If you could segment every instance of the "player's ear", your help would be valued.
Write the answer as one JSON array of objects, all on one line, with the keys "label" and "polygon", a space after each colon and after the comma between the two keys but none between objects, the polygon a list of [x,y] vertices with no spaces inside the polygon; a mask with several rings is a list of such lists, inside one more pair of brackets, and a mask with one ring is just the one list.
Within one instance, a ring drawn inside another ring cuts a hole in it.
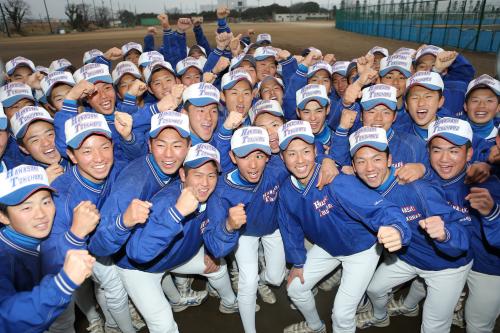
[{"label": "player's ear", "polygon": [[467,149],[466,156],[466,161],[469,162],[471,161],[473,154],[474,151],[472,147],[468,147]]},{"label": "player's ear", "polygon": [[235,165],[236,163],[236,158],[233,152],[231,151],[229,151],[229,155],[231,160]]},{"label": "player's ear", "polygon": [[21,144],[18,145],[18,146],[21,151],[22,152],[27,155],[31,155],[27,149]]},{"label": "player's ear", "polygon": [[390,168],[392,164],[392,155],[390,154],[388,154],[387,162],[387,166]]},{"label": "player's ear", "polygon": [[326,115],[328,115],[330,113],[331,105],[329,104],[326,108]]},{"label": "player's ear", "polygon": [[72,163],[76,165],[77,163],[78,165],[78,163],[73,151],[71,149],[67,148],[66,151],[67,155],[70,159]]},{"label": "player's ear", "polygon": [[181,167],[178,172],[179,174],[179,176],[182,182],[185,183],[186,181],[186,177],[187,175],[185,169]]},{"label": "player's ear", "polygon": [[1,212],[0,213],[0,223],[6,226],[9,225],[10,225],[10,220],[6,214],[7,213]]},{"label": "player's ear", "polygon": [[220,95],[220,100],[224,102],[226,102],[225,93],[225,91],[223,91]]}]

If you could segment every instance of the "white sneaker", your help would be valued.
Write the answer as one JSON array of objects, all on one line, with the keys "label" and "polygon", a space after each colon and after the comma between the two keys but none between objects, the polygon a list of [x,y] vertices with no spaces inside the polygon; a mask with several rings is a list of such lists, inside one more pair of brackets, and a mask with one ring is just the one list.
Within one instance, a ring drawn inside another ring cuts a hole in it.
[{"label": "white sneaker", "polygon": [[356,316],[356,324],[358,328],[363,329],[373,326],[378,327],[386,327],[390,325],[390,318],[388,314],[386,314],[385,318],[381,319],[377,319],[374,315],[373,311],[369,311],[371,312],[364,312],[357,315]]},{"label": "white sneaker", "polygon": [[335,273],[325,280],[318,285],[319,289],[323,290],[324,291],[330,291],[334,288],[340,285],[340,283],[342,275],[342,268],[340,268],[335,271]]},{"label": "white sneaker", "polygon": [[132,324],[134,328],[138,331],[147,325],[145,323],[144,321],[135,307],[133,303],[129,301],[129,310],[132,321]]},{"label": "white sneaker", "polygon": [[86,329],[88,332],[93,333],[104,333],[103,322],[101,318],[98,319],[93,321],[92,321]]},{"label": "white sneaker", "polygon": [[258,293],[261,298],[265,303],[272,304],[276,303],[276,297],[274,293],[267,285],[263,284],[259,284],[258,287]]},{"label": "white sneaker", "polygon": [[[239,309],[237,301],[231,305],[226,305],[221,301],[219,305],[219,311],[224,314],[231,314],[239,312]],[[257,304],[256,303],[255,312],[257,312],[260,310],[260,306]]]},{"label": "white sneaker", "polygon": [[373,308],[371,303],[369,299],[365,296],[358,305],[356,313],[358,314],[361,313],[365,312],[372,311]]},{"label": "white sneaker", "polygon": [[323,326],[318,330],[313,330],[309,327],[305,321],[301,321],[303,322],[296,323],[291,325],[287,327],[283,330],[283,333],[326,333],[326,327],[323,323]]},{"label": "white sneaker", "polygon": [[419,312],[419,305],[417,304],[415,308],[411,309],[406,307],[404,304],[404,300],[401,296],[399,299],[392,298],[388,304],[387,309],[389,317],[390,316],[394,316],[403,315],[409,317],[414,317],[418,316]]},{"label": "white sneaker", "polygon": [[463,307],[453,313],[452,325],[454,325],[461,328],[465,328],[464,312],[464,308]]},{"label": "white sneaker", "polygon": [[209,296],[212,297],[218,298],[220,297],[217,291],[207,282],[206,285],[206,291],[207,291]]},{"label": "white sneaker", "polygon": [[174,277],[174,282],[178,290],[181,294],[184,293],[188,292],[194,280],[192,277],[179,279]]},{"label": "white sneaker", "polygon": [[107,333],[122,333],[120,329],[117,327],[112,327],[104,325],[104,332]]},{"label": "white sneaker", "polygon": [[202,305],[201,304],[205,301],[208,296],[208,292],[205,290],[199,291],[195,291],[189,288],[189,291],[185,293],[181,293],[181,298],[178,303],[174,303],[170,302],[171,307],[173,312],[181,312],[189,307]]}]

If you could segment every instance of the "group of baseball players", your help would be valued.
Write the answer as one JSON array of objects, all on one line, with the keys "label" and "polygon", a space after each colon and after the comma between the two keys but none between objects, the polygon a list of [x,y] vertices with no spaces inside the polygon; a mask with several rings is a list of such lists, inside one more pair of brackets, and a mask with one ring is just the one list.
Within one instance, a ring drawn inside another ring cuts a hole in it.
[{"label": "group of baseball players", "polygon": [[[334,333],[355,332],[357,328],[389,327],[391,315],[418,316],[422,307],[421,333],[449,333],[452,323],[466,328],[468,333],[492,333],[500,310],[500,148],[500,82],[487,74],[479,75],[463,55],[431,45],[390,51],[378,45],[354,60],[340,60],[313,47],[305,48],[299,56],[273,46],[271,35],[250,30],[237,36],[228,26],[228,8],[219,8],[214,49],[208,42],[199,17],[179,19],[174,31],[166,14],[157,15],[163,31],[162,46],[155,46],[156,28],[149,28],[143,45],[133,42],[102,52],[96,49],[85,52],[81,68],[64,58],[55,60],[46,69],[21,56],[6,61],[7,81],[0,91],[0,332],[74,332],[75,304],[89,321],[88,332],[136,332],[146,325],[150,333],[187,331],[177,325],[173,314],[201,304],[209,296],[220,298],[219,311],[224,314],[239,313],[244,333],[256,333],[257,295],[266,303],[277,303],[272,286],[285,285],[291,308],[298,310],[305,320],[284,328],[285,333],[326,332],[330,322]],[[332,293],[336,287],[331,319],[321,318],[314,302],[318,289]],[[192,290],[194,275],[206,278],[206,290]],[[197,44],[188,47],[185,33],[192,28]]]}]

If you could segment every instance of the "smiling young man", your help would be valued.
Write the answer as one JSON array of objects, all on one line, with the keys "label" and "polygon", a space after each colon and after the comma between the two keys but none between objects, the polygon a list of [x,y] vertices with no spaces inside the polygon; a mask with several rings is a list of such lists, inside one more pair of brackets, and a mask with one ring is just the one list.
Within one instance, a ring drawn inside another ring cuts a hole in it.
[{"label": "smiling young man", "polygon": [[251,107],[254,96],[253,91],[253,86],[254,84],[250,75],[244,69],[240,68],[227,73],[222,77],[221,84],[221,91],[222,89],[221,100],[225,103],[224,119],[228,118],[231,112],[237,111],[243,119],[243,125],[249,125],[250,121],[248,117],[248,113]]},{"label": "smiling young man", "polygon": [[55,146],[55,133],[52,118],[46,110],[40,107],[33,106],[29,106],[23,108],[11,118],[11,130],[19,144],[19,147],[22,152],[32,157],[34,164],[43,167],[46,171],[50,184],[59,176],[63,174],[66,169],[69,165],[69,162],[61,157]]},{"label": "smiling young man", "polygon": [[[162,189],[151,199],[152,210],[147,222],[133,232],[126,246],[127,263],[119,264],[119,272],[132,299],[146,320],[150,332],[154,333],[179,331],[172,315],[171,306],[164,296],[162,290],[162,278],[166,272],[185,274],[199,274],[207,277],[209,282],[221,297],[219,311],[223,313],[234,313],[239,310],[224,261],[216,262],[203,246],[203,234],[208,223],[206,203],[215,188],[220,170],[220,156],[215,147],[204,143],[194,146],[190,149],[179,173],[180,178]],[[205,291],[205,297],[194,305],[199,305],[207,295]]]},{"label": "smiling young man", "polygon": [[[377,269],[367,289],[367,294],[374,309],[357,315],[357,326],[362,329],[371,326],[384,327],[389,325],[390,321],[386,307],[389,293],[395,287],[418,276],[429,286],[429,291],[424,307],[422,326],[422,332],[449,332],[454,307],[459,298],[468,273],[470,269],[472,256],[469,250],[469,234],[467,230],[470,226],[463,215],[450,207],[440,187],[429,182],[419,180],[403,185],[398,182],[392,162],[386,132],[381,128],[363,127],[350,136],[350,150],[356,175],[370,188],[381,194],[384,198],[397,205],[406,217],[406,222],[412,232],[412,239],[403,252],[385,257],[384,261]],[[418,312],[418,306],[410,309]]]},{"label": "smiling young man", "polygon": [[[386,200],[375,192],[368,189],[354,177],[341,174],[321,190],[314,186],[319,174],[319,165],[315,163],[316,151],[313,134],[309,123],[302,121],[290,121],[280,128],[279,134],[281,153],[286,166],[292,175],[281,184],[278,208],[278,220],[284,243],[287,262],[293,265],[288,278],[288,295],[305,318],[305,322],[301,322],[285,328],[284,332],[326,332],[326,326],[320,318],[315,305],[312,289],[321,279],[341,264],[343,268],[342,281],[336,296],[332,312],[333,330],[337,332],[356,332],[355,312],[378,263],[380,252],[377,248],[377,238],[390,251],[396,251],[408,244],[411,238],[411,232],[399,208]],[[315,244],[310,250],[306,251],[304,244],[305,237]]]},{"label": "smiling young man", "polygon": [[258,83],[257,88],[258,96],[263,100],[273,100],[277,101],[281,106],[283,102],[284,92],[284,84],[282,79],[271,76],[268,76]]},{"label": "smiling young man", "polygon": [[[42,271],[41,258],[44,254],[39,247],[41,241],[49,235],[56,211],[52,196],[55,188],[50,187],[45,171],[41,167],[24,165],[19,165],[0,176],[0,222],[5,226],[0,229],[0,322],[3,332],[33,331],[44,332],[62,314],[71,302],[72,294],[85,280],[91,273],[95,259],[89,255],[87,251],[76,251],[72,250],[62,254],[63,266],[51,276]],[[93,213],[80,208],[75,213],[75,219],[94,219]],[[65,332],[75,332],[73,327]]]},{"label": "smiling young man", "polygon": [[5,66],[7,77],[8,75],[9,82],[17,82],[26,84],[30,76],[36,71],[34,63],[30,60],[26,58],[20,56],[15,58],[8,61]]},{"label": "smiling young man", "polygon": [[134,114],[140,108],[144,107],[144,94],[146,93],[147,89],[146,85],[141,81],[142,76],[135,64],[129,61],[123,61],[118,63],[112,72],[113,86],[115,87],[117,94],[116,107],[117,109],[130,114]]},{"label": "smiling young man", "polygon": [[68,93],[76,84],[73,77],[69,72],[56,71],[50,73],[41,80],[41,88],[47,102],[48,107],[52,117],[54,117],[57,112],[61,111],[63,107],[63,103]]},{"label": "smiling young man", "polygon": [[176,68],[176,74],[181,83],[187,87],[188,87],[192,84],[201,82],[203,79],[203,68],[205,64],[206,60],[205,58],[197,59],[192,57],[188,57],[177,63]]}]

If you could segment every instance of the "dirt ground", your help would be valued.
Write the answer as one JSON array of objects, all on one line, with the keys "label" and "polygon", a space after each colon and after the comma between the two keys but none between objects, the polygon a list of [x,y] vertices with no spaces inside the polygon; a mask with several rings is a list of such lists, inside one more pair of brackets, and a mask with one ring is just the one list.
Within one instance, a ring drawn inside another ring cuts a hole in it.
[{"label": "dirt ground", "polygon": [[[314,22],[270,23],[247,23],[231,24],[232,30],[236,33],[241,33],[250,28],[255,29],[257,33],[271,33],[275,46],[287,49],[293,53],[298,53],[305,47],[314,46],[320,49],[325,53],[334,53],[338,60],[349,60],[365,53],[375,45],[386,47],[391,52],[402,46],[416,48],[420,45],[415,43],[368,36],[334,29],[334,22],[330,21]],[[52,60],[62,57],[66,58],[78,67],[82,62],[83,53],[89,49],[96,48],[104,51],[113,46],[120,46],[129,41],[142,42],[146,29],[142,28],[107,30],[85,33],[76,33],[72,34],[9,38],[0,38],[0,57],[5,61],[19,55],[32,59],[36,65],[48,66]],[[495,74],[495,55],[490,53],[477,53],[468,51],[464,53],[474,66],[479,74],[487,73],[491,75]],[[204,31],[210,41],[214,39],[215,24],[204,24]],[[188,32],[188,45],[192,45],[195,41],[193,33]],[[156,39],[157,48],[161,45],[161,34]]]}]

